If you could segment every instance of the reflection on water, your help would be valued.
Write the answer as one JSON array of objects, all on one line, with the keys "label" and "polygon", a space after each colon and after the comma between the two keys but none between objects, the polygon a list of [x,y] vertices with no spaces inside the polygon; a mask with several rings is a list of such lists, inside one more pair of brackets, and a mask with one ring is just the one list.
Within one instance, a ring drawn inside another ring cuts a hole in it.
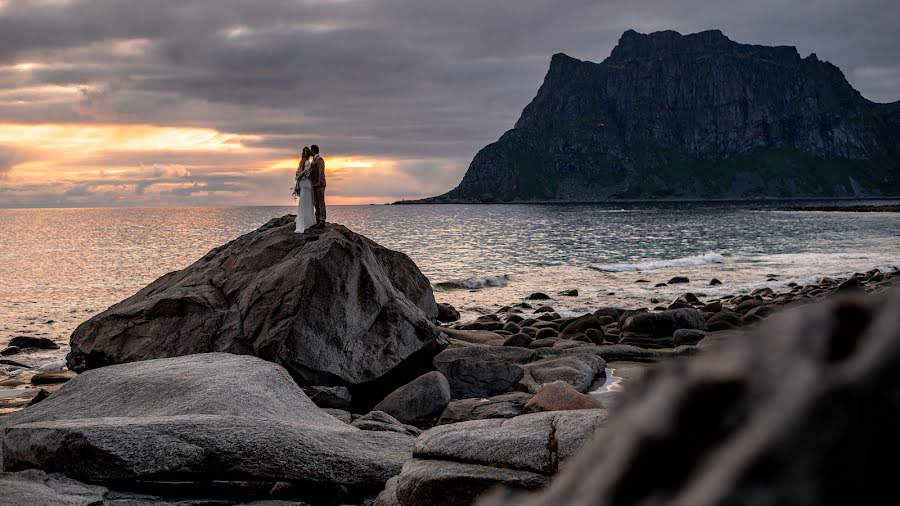
[{"label": "reflection on water", "polygon": [[[465,312],[492,311],[537,289],[550,292],[577,287],[579,298],[561,298],[553,304],[560,308],[577,311],[611,301],[644,304],[652,294],[673,295],[689,289],[710,295],[759,286],[900,263],[900,215],[883,213],[804,213],[751,211],[746,205],[718,204],[668,204],[662,207],[645,204],[604,205],[390,206],[350,206],[329,208],[329,217],[387,246],[408,253],[434,283],[455,281],[438,290],[438,299],[456,304]],[[130,295],[160,275],[188,265],[211,249],[274,218],[293,211],[290,207],[253,207],[245,208],[0,210],[0,347],[17,334],[43,335],[65,345],[70,332],[83,320]],[[690,285],[655,289],[652,285],[675,274],[685,274],[696,280]],[[33,356],[35,362],[59,357],[66,349]],[[719,277],[725,284],[714,289],[704,285],[712,277]],[[644,277],[650,284],[634,283]]]}]

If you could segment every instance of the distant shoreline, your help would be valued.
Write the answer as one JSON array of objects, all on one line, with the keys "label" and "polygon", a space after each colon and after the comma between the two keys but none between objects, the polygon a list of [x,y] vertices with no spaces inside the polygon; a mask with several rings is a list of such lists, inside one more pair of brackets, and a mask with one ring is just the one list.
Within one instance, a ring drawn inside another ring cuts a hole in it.
[{"label": "distant shoreline", "polygon": [[[611,205],[635,203],[639,204],[652,203],[666,204],[677,203],[736,203],[748,204],[753,203],[761,204],[783,202],[821,202],[826,201],[835,202],[848,201],[889,201],[900,200],[900,196],[888,196],[884,197],[814,197],[792,198],[739,198],[707,199],[689,198],[679,199],[675,198],[657,199],[622,199],[589,201],[567,200],[522,200],[500,201],[431,201],[427,199],[411,200],[404,200],[383,204],[388,206],[401,205],[598,205]],[[765,208],[769,210],[831,210],[826,208],[832,207],[836,210],[851,210],[855,208],[897,207],[899,205],[891,204],[882,206],[817,206],[803,207]]]},{"label": "distant shoreline", "polygon": [[857,205],[853,206],[821,206],[799,207],[790,207],[767,209],[759,209],[762,210],[789,211],[806,211],[829,212],[841,211],[846,212],[886,212],[895,213],[900,212],[900,205]]}]

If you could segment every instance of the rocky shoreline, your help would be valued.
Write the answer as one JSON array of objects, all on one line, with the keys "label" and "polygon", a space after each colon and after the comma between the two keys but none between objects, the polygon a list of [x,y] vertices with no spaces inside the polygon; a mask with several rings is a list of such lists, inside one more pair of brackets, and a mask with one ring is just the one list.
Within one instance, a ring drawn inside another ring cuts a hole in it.
[{"label": "rocky shoreline", "polygon": [[[726,390],[732,377],[716,377],[717,357],[776,338],[786,346],[794,339],[835,339],[829,335],[857,335],[894,306],[886,301],[899,273],[875,270],[780,291],[764,288],[747,294],[712,298],[689,292],[645,308],[600,307],[575,317],[555,312],[554,301],[575,293],[534,293],[495,312],[463,321],[454,307],[436,302],[429,283],[409,259],[337,225],[308,234],[293,234],[292,216],[285,216],[212,251],[190,267],[167,275],[85,323],[73,335],[68,362],[75,372],[22,372],[20,380],[46,386],[38,398],[20,400],[32,405],[0,419],[1,504],[374,504],[379,505],[470,504],[495,487],[560,495],[555,479],[597,484],[590,459],[598,459],[597,441],[611,437],[633,440],[635,453],[644,443],[623,420],[655,392],[671,406],[643,412],[666,427],[674,448],[697,440],[678,413],[695,408],[685,402],[706,383]],[[805,351],[770,343],[757,352],[780,364]],[[613,465],[632,473],[604,486],[615,487],[647,474],[624,453]],[[707,417],[727,420],[732,406],[715,396],[712,402],[701,401]],[[838,340],[829,353],[848,355],[855,345]],[[811,332],[801,333],[794,322],[818,322]],[[487,500],[498,504],[521,499],[494,495]],[[630,504],[606,492],[607,504]],[[686,279],[672,278],[668,284],[689,286]],[[604,476],[616,476],[608,464]]]},{"label": "rocky shoreline", "polygon": [[779,211],[808,211],[831,212],[889,212],[893,213],[900,212],[900,205],[852,205],[850,206],[812,206],[808,207],[800,206],[777,208],[773,210]]}]

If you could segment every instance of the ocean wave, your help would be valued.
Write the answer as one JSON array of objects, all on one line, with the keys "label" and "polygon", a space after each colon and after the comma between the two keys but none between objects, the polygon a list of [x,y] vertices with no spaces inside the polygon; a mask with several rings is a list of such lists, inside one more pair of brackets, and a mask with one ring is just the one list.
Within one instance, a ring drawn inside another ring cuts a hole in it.
[{"label": "ocean wave", "polygon": [[436,283],[433,287],[438,290],[475,289],[490,287],[506,287],[510,279],[509,275],[500,275],[481,278],[471,278],[459,280],[453,280]]},{"label": "ocean wave", "polygon": [[709,264],[722,264],[728,262],[727,253],[708,252],[700,255],[667,260],[652,261],[637,263],[625,263],[591,266],[592,269],[604,272],[631,272],[664,269],[667,268],[695,266]]}]

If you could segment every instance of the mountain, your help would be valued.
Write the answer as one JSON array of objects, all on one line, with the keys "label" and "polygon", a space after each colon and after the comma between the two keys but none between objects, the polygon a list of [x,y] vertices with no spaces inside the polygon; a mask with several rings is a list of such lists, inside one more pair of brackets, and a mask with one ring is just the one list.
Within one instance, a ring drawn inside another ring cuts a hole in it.
[{"label": "mountain", "polygon": [[544,82],[511,131],[478,152],[459,186],[444,195],[413,202],[426,203],[529,201],[601,201],[623,199],[661,199],[780,198],[886,196],[900,195],[900,102],[879,105],[864,98],[847,81],[839,68],[812,55],[802,59],[794,47],[749,45],[733,42],[716,29],[686,36],[670,30],[643,35],[631,30],[624,33],[608,58],[598,64],[555,54]]}]

